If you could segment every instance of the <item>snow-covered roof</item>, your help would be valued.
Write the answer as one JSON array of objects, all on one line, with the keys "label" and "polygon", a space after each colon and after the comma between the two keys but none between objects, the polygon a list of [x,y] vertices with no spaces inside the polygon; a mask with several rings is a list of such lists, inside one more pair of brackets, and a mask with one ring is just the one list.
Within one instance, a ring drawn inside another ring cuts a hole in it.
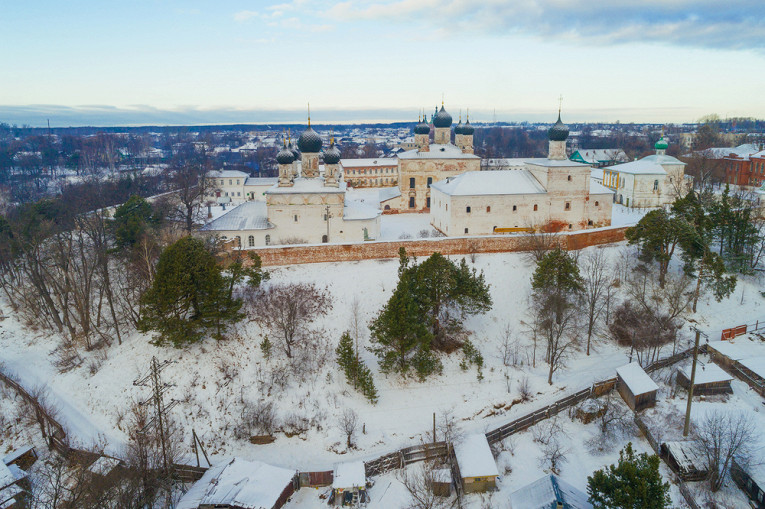
[{"label": "snow-covered roof", "polygon": [[495,171],[477,171],[467,172],[455,177],[434,183],[431,187],[447,195],[454,196],[499,195],[540,194],[546,193],[545,189],[533,175],[527,170],[499,170]]},{"label": "snow-covered roof", "polygon": [[733,155],[745,159],[759,151],[759,147],[757,145],[749,143],[751,144],[744,144],[734,147],[714,147],[701,151],[701,153],[717,159]]},{"label": "snow-covered roof", "polygon": [[681,165],[685,166],[685,163],[672,156],[664,155],[653,154],[640,159],[646,161],[653,162],[664,165]]},{"label": "snow-covered roof", "polygon": [[739,363],[756,374],[762,378],[765,378],[765,357],[753,357],[739,360]]},{"label": "snow-covered roof", "polygon": [[246,230],[256,230],[273,228],[275,226],[268,221],[268,215],[266,202],[260,201],[247,201],[232,209],[228,212],[200,228],[201,231],[223,231]]},{"label": "snow-covered roof", "polygon": [[207,173],[207,177],[218,178],[247,178],[249,175],[246,173],[236,170],[215,170]]},{"label": "snow-covered roof", "polygon": [[382,167],[397,166],[398,162],[396,158],[360,158],[356,159],[340,159],[340,165],[346,168],[369,167]]},{"label": "snow-covered roof", "polygon": [[562,503],[564,509],[592,509],[592,505],[588,501],[588,495],[574,487],[556,475],[548,475],[514,492],[510,496],[511,509],[555,509],[558,503]]},{"label": "snow-covered roof", "polygon": [[617,373],[627,386],[632,394],[636,396],[658,390],[658,385],[648,376],[639,363],[634,362],[616,369]]},{"label": "snow-covered roof", "polygon": [[560,159],[538,158],[531,159],[526,159],[527,164],[532,165],[554,168],[565,167],[590,167],[590,165],[577,162],[566,159],[558,160]]},{"label": "snow-covered roof", "polygon": [[463,153],[461,149],[453,144],[449,143],[450,144],[430,144],[429,151],[420,151],[415,149],[396,154],[399,159],[479,159],[477,155]]},{"label": "snow-covered roof", "polygon": [[455,444],[454,449],[455,454],[459,467],[460,474],[463,478],[499,476],[499,474],[496,464],[485,434],[479,433],[465,436],[461,441]]},{"label": "snow-covered roof", "polygon": [[113,458],[105,456],[101,456],[94,462],[89,466],[87,470],[92,473],[98,475],[102,476],[106,476],[120,464],[120,460]]},{"label": "snow-covered roof", "polygon": [[511,168],[515,167],[520,168],[524,167],[527,161],[533,161],[533,158],[491,158],[485,160],[487,168],[488,167]]},{"label": "snow-covered roof", "polygon": [[337,463],[334,468],[332,489],[346,489],[366,486],[366,478],[365,467],[363,461]]},{"label": "snow-covered roof", "polygon": [[589,163],[593,164],[605,161],[629,161],[625,153],[622,149],[580,149],[576,151],[583,160]]},{"label": "snow-covered roof", "polygon": [[397,187],[391,187],[389,188],[383,188],[379,190],[379,201],[381,202],[396,198],[401,196],[401,190]]},{"label": "snow-covered roof", "polygon": [[663,166],[655,162],[645,160],[648,158],[644,158],[639,160],[621,164],[605,167],[606,170],[622,173],[637,175],[666,175],[667,173]]},{"label": "snow-covered roof", "polygon": [[723,340],[710,341],[707,348],[711,348],[732,360],[740,360],[755,357],[759,357],[765,355],[765,348],[760,344],[754,343],[746,339],[741,338],[730,340],[721,341]]},{"label": "snow-covered roof", "polygon": [[597,194],[614,194],[614,191],[606,187],[599,181],[591,177],[590,186],[590,195]]},{"label": "snow-covered roof", "polygon": [[26,473],[15,465],[6,466],[4,463],[0,463],[0,508],[11,507],[16,502],[15,497],[23,492],[22,488],[15,483],[26,477]]},{"label": "snow-covered roof", "polygon": [[248,177],[245,181],[244,186],[269,186],[274,185],[278,183],[278,177]]},{"label": "snow-covered roof", "polygon": [[704,470],[707,463],[707,460],[692,441],[673,441],[669,442],[664,442],[662,445],[667,448],[675,460],[681,472],[691,472],[695,470]]},{"label": "snow-covered roof", "polygon": [[265,194],[303,194],[307,193],[324,194],[337,194],[345,192],[346,185],[344,182],[340,182],[338,187],[324,186],[324,177],[311,178],[299,177],[294,180],[293,186],[287,187],[283,187],[275,186],[267,190]]},{"label": "snow-covered roof", "polygon": [[[704,365],[697,365],[694,382],[694,385],[728,381],[733,380],[733,377],[731,376],[720,367],[713,363],[708,363]],[[689,381],[691,378],[691,365],[678,367],[678,371],[681,372]]]},{"label": "snow-covered roof", "polygon": [[452,474],[450,469],[446,468],[441,468],[443,469],[438,469],[434,470],[432,475],[433,481],[441,483],[451,483],[452,479]]},{"label": "snow-covered roof", "polygon": [[28,445],[22,447],[15,450],[3,457],[2,461],[5,465],[9,465],[20,457],[26,454],[30,451],[34,449],[34,445]]},{"label": "snow-covered roof", "polygon": [[380,215],[381,211],[377,208],[369,205],[360,201],[346,200],[344,207],[343,216],[343,220],[364,220],[373,219]]},{"label": "snow-covered roof", "polygon": [[274,506],[284,489],[292,482],[295,472],[291,470],[273,466],[257,461],[249,461],[239,458],[235,458],[227,462],[221,463],[209,469],[203,476],[182,498],[176,506],[176,509],[196,509],[201,505],[210,505],[233,506],[245,509],[270,509]]}]

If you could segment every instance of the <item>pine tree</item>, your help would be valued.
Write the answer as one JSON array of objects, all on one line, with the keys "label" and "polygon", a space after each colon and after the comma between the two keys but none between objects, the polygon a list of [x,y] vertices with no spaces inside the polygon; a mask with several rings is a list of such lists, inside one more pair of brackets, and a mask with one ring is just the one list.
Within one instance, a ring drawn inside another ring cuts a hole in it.
[{"label": "pine tree", "polygon": [[669,495],[669,483],[663,483],[659,468],[659,456],[643,453],[636,456],[631,443],[629,443],[620,453],[618,465],[611,465],[595,472],[588,479],[588,488],[589,500],[595,509],[663,509],[671,506],[671,502]]},{"label": "pine tree", "polygon": [[349,384],[356,384],[355,388],[365,396],[372,404],[377,404],[378,396],[371,372],[362,360],[356,358],[354,351],[353,341],[348,330],[343,334],[336,350],[337,358],[337,362],[345,374],[346,380]]},{"label": "pine tree", "polygon": [[243,317],[239,312],[242,302],[233,298],[231,281],[224,276],[215,258],[207,249],[203,241],[190,237],[184,237],[166,248],[160,256],[153,284],[140,299],[143,306],[139,329],[144,332],[152,330],[160,334],[152,340],[156,345],[170,343],[177,347],[200,340],[209,329],[217,339],[221,339],[229,323],[238,321]]}]

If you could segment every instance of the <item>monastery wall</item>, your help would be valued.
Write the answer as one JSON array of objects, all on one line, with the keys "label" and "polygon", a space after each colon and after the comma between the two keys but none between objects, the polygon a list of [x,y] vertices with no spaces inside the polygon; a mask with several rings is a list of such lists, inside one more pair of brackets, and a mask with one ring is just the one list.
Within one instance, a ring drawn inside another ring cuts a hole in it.
[{"label": "monastery wall", "polygon": [[[446,238],[401,240],[388,242],[382,241],[347,244],[324,244],[301,246],[280,246],[256,248],[251,250],[259,255],[264,266],[288,265],[310,263],[357,261],[371,259],[398,258],[399,247],[404,247],[410,256],[425,257],[437,252],[447,255],[468,255],[472,253],[486,253],[517,252],[526,250],[528,245],[528,236],[488,236],[490,237]],[[623,241],[626,227],[618,227],[595,230],[588,230],[560,235],[561,244],[569,250],[578,250],[586,247]]]}]

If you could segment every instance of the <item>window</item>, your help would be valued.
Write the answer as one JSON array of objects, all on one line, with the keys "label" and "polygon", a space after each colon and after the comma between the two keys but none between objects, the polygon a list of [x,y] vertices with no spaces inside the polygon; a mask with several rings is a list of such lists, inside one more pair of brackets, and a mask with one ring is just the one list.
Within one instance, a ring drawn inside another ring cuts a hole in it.
[{"label": "window", "polygon": [[415,187],[415,178],[413,177],[409,179],[409,187],[410,189],[414,189]]},{"label": "window", "polygon": [[250,235],[248,238],[248,246],[250,247],[254,247],[255,245],[255,239],[253,235]]},{"label": "window", "polygon": [[465,234],[468,234],[468,228],[465,228],[464,231]]},{"label": "window", "polygon": [[654,182],[653,190],[656,191],[658,190],[659,182],[660,181],[656,180]]},{"label": "window", "polygon": [[592,220],[588,220],[588,226],[593,226],[593,222]]},{"label": "window", "polygon": [[568,227],[570,229],[572,229],[572,224],[569,224]]},{"label": "window", "polygon": [[466,208],[466,213],[471,213],[471,208],[472,207],[468,206]]},{"label": "window", "polygon": [[224,181],[225,180],[221,179],[220,184],[223,185],[224,185]]},{"label": "window", "polygon": [[432,198],[428,197],[426,199],[426,207],[429,208],[430,208],[431,204],[431,199]]},{"label": "window", "polygon": [[572,181],[572,176],[570,175],[568,175],[567,179],[568,181]]},{"label": "window", "polygon": [[536,204],[534,204],[533,209],[535,211],[539,210],[538,209],[538,205]]},{"label": "window", "polygon": [[326,234],[324,235],[322,235],[322,243],[326,243],[328,242],[328,238]]},{"label": "window", "polygon": [[240,185],[240,181],[238,178],[236,181],[237,185]]},{"label": "window", "polygon": [[432,177],[428,177],[427,180],[427,187],[430,188],[432,183]]},{"label": "window", "polygon": [[292,217],[294,217],[294,222],[298,222],[298,215],[296,214]]},{"label": "window", "polygon": [[232,179],[229,179],[229,185],[232,185]]},{"label": "window", "polygon": [[491,207],[489,206],[486,207],[486,212],[489,213],[491,212]]},{"label": "window", "polygon": [[267,234],[265,237],[265,243],[266,245],[270,245],[271,238],[270,235]]},{"label": "window", "polygon": [[415,196],[414,198],[413,196],[409,198],[409,208],[415,208]]},{"label": "window", "polygon": [[595,201],[595,205],[596,207],[599,206],[599,202],[597,201]]},{"label": "window", "polygon": [[565,205],[565,210],[570,210],[570,202],[566,202]]},{"label": "window", "polygon": [[446,211],[448,211],[448,202],[445,207]]},{"label": "window", "polygon": [[236,243],[237,247],[242,247],[241,238],[240,236],[236,236]]},{"label": "window", "polygon": [[237,192],[237,196],[240,197],[241,196],[241,192]]},{"label": "window", "polygon": [[513,212],[516,212],[517,210],[517,206],[515,205],[514,204],[512,208]]}]

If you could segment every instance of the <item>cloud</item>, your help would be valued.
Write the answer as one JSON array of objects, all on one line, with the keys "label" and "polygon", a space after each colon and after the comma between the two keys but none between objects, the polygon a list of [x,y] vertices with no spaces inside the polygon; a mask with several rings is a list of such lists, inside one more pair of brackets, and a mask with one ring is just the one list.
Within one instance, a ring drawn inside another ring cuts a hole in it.
[{"label": "cloud", "polygon": [[323,13],[337,22],[350,22],[368,20],[420,24],[453,37],[477,33],[490,34],[519,34],[536,36],[543,39],[571,41],[587,44],[604,44],[644,42],[719,49],[765,49],[765,3],[761,0],[732,0],[723,5],[717,0],[611,0],[607,2],[588,0],[538,0],[530,1],[502,0],[482,0],[479,4],[473,0],[401,0],[369,2],[345,0],[334,4]]},{"label": "cloud", "polygon": [[243,10],[234,14],[234,20],[241,23],[248,21],[251,19],[259,16],[259,13],[257,11],[247,10]]}]

